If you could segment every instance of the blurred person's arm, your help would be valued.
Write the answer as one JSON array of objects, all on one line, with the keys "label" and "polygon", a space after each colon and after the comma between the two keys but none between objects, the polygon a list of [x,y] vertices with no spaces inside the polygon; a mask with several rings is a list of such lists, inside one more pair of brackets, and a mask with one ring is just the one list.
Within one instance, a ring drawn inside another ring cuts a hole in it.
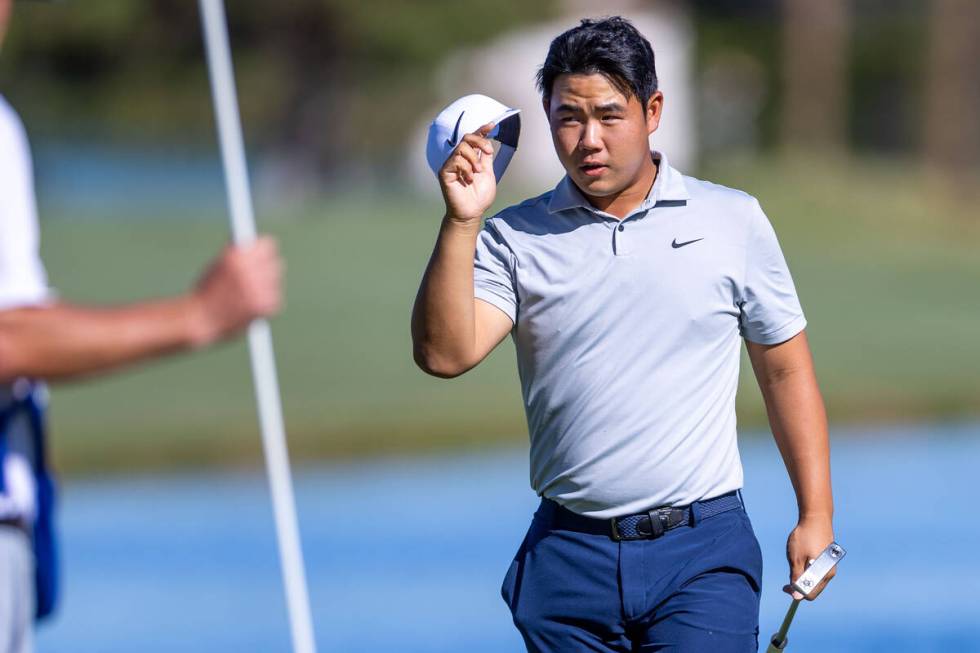
[{"label": "blurred person's arm", "polygon": [[268,238],[261,238],[251,245],[228,248],[212,262],[193,289],[177,297],[108,308],[83,307],[62,303],[0,311],[0,383],[22,376],[51,380],[57,380],[106,371],[169,353],[200,348],[234,336],[254,319],[275,314],[280,308],[282,265],[275,242]]},{"label": "blurred person's arm", "polygon": [[[810,350],[805,332],[800,333],[781,344],[766,345],[745,341],[755,374],[764,398],[771,429],[786,467],[796,495],[799,512],[798,523],[789,536],[786,551],[790,569],[790,582],[799,577],[811,559],[816,559],[826,546],[833,541],[833,501],[831,487],[829,442],[826,412],[815,374]],[[814,599],[834,574],[833,570],[822,584],[806,598]],[[783,590],[792,594],[788,584]]]},{"label": "blurred person's arm", "polygon": [[478,364],[510,331],[513,325],[509,317],[498,308],[474,297],[474,254],[483,216],[495,199],[496,183],[492,166],[493,147],[486,136],[492,126],[487,124],[475,133],[467,135],[439,173],[439,180],[446,208],[435,247],[421,282],[414,306],[411,323],[414,359],[420,368],[432,375],[447,378],[458,376]]}]

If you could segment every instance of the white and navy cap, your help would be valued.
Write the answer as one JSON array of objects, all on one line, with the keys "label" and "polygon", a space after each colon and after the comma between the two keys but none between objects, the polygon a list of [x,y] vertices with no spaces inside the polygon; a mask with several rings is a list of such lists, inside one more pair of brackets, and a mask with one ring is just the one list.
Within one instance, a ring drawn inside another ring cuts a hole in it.
[{"label": "white and navy cap", "polygon": [[439,113],[429,128],[426,155],[430,167],[436,175],[459,144],[465,134],[474,132],[484,125],[492,122],[495,126],[488,136],[502,144],[494,159],[493,166],[495,177],[499,183],[517,147],[520,133],[520,122],[519,109],[512,109],[485,95],[474,94],[459,98]]}]

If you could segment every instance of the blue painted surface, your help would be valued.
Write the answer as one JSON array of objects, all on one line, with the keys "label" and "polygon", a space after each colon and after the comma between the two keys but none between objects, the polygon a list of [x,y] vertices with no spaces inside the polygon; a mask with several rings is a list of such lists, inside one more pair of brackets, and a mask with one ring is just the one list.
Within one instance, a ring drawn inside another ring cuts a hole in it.
[{"label": "blue painted surface", "polygon": [[[537,502],[527,486],[527,453],[523,449],[407,460],[391,459],[348,465],[301,468],[295,479],[320,652],[482,653],[524,650],[497,591]],[[210,474],[73,482],[64,491],[62,516],[66,590],[61,613],[38,634],[39,653],[289,651],[289,635],[265,480],[260,474]],[[838,538],[850,551],[839,576],[821,599],[801,607],[789,639],[791,652],[881,652],[980,651],[976,629],[980,621],[980,523],[976,511],[980,424],[951,425],[835,432],[833,454]],[[789,601],[779,590],[787,575],[783,554],[785,538],[795,519],[795,501],[774,445],[765,438],[747,438],[741,443],[746,476],[745,498],[766,558],[761,630],[766,636],[776,628]]]}]

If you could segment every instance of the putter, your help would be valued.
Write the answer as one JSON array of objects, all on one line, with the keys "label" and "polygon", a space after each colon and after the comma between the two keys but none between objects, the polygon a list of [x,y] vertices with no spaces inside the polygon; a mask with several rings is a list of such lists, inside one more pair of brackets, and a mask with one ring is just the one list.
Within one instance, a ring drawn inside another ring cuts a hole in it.
[{"label": "putter", "polygon": [[[846,551],[837,542],[832,542],[805,570],[801,576],[792,583],[792,588],[807,597],[812,592],[845,555]],[[784,650],[788,643],[787,633],[802,599],[794,599],[789,608],[778,631],[771,638],[767,653],[777,653]]]}]

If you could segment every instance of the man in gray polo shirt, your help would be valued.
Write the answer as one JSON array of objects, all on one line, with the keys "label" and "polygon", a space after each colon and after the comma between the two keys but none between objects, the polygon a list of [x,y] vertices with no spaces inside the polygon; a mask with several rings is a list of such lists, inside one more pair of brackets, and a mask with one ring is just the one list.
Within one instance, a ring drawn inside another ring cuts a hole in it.
[{"label": "man in gray polo shirt", "polygon": [[744,339],[769,412],[770,423],[797,495],[801,518],[789,536],[787,552],[792,579],[833,539],[827,427],[804,329],[806,322],[774,231],[756,200],[744,193],[680,174],[661,152],[649,152],[648,138],[658,126],[664,100],[657,88],[652,47],[627,20],[611,18],[581,24],[554,39],[538,79],[557,154],[567,173],[555,189],[480,221],[496,196],[488,126],[465,137],[438,174],[447,207],[436,245],[421,284],[412,319],[415,360],[426,372],[449,379],[477,365],[508,333],[514,338],[531,442],[531,484],[543,501],[504,581],[502,592],[530,651],[629,650],[748,651],[757,647],[762,556],[741,502],[742,471],[737,450],[735,404],[741,343]]}]

